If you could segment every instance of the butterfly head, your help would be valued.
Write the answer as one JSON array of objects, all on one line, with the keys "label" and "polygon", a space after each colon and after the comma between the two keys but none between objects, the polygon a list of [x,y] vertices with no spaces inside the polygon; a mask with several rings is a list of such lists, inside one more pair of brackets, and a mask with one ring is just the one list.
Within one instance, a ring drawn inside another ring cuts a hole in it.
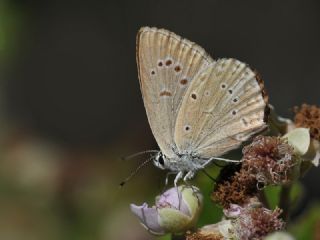
[{"label": "butterfly head", "polygon": [[162,152],[158,152],[153,161],[154,165],[157,167],[161,169],[166,169],[167,164],[167,160],[163,154]]}]

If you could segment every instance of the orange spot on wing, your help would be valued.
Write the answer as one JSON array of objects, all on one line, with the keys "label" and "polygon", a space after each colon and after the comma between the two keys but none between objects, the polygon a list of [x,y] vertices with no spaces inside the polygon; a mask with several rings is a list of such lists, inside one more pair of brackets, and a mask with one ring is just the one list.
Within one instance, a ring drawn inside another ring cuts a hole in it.
[{"label": "orange spot on wing", "polygon": [[188,81],[187,79],[182,79],[181,81],[180,79],[180,84],[185,85],[189,82]]},{"label": "orange spot on wing", "polygon": [[177,72],[180,72],[181,71],[181,67],[178,65],[173,69]]},{"label": "orange spot on wing", "polygon": [[165,91],[160,92],[160,96],[172,96],[171,92],[164,90]]},{"label": "orange spot on wing", "polygon": [[172,62],[171,60],[167,60],[165,64],[167,65],[165,66],[169,66],[173,63]]}]

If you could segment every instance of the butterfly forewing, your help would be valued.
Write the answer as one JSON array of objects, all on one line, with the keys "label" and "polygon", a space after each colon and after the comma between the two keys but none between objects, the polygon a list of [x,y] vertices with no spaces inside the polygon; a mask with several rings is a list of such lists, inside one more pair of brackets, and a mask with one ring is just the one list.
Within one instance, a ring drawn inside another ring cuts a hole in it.
[{"label": "butterfly forewing", "polygon": [[267,102],[262,84],[258,81],[256,73],[245,64],[235,59],[220,59],[213,63],[205,70],[199,73],[192,82],[185,95],[177,118],[175,130],[175,141],[180,152],[190,152],[202,158],[208,158],[221,155],[229,151],[238,147],[244,141],[254,134],[266,128],[265,117],[265,111],[267,106]]},{"label": "butterfly forewing", "polygon": [[150,126],[160,148],[165,155],[169,157],[173,156],[174,136],[174,130],[176,119],[186,91],[192,82],[195,76],[213,62],[212,58],[199,46],[173,33],[163,29],[145,27],[139,30],[137,37],[137,59],[140,85]]}]

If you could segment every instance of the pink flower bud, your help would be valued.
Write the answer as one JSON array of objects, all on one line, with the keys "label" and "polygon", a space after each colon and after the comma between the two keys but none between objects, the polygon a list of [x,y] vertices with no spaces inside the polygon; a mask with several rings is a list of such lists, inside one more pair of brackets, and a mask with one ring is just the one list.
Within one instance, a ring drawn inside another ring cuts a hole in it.
[{"label": "pink flower bud", "polygon": [[196,224],[202,205],[202,196],[196,187],[182,186],[175,187],[168,190],[156,198],[155,206],[149,207],[145,202],[143,205],[139,206],[132,204],[130,206],[132,211],[139,219],[142,225],[151,233],[157,235],[162,235],[168,233],[181,233],[191,228]]}]

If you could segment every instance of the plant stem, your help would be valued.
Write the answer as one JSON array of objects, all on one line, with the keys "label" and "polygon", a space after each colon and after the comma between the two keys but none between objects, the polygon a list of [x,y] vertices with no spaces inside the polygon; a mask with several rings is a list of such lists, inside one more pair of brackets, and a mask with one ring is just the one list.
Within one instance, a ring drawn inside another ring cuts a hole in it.
[{"label": "plant stem", "polygon": [[292,186],[291,184],[287,185],[283,185],[280,194],[280,199],[279,206],[283,211],[281,215],[283,219],[286,223],[290,216],[290,207],[291,203],[290,198],[290,194]]},{"label": "plant stem", "polygon": [[269,209],[270,208],[269,203],[266,197],[264,190],[263,190],[259,192],[258,197],[258,198],[263,205],[264,207]]}]

